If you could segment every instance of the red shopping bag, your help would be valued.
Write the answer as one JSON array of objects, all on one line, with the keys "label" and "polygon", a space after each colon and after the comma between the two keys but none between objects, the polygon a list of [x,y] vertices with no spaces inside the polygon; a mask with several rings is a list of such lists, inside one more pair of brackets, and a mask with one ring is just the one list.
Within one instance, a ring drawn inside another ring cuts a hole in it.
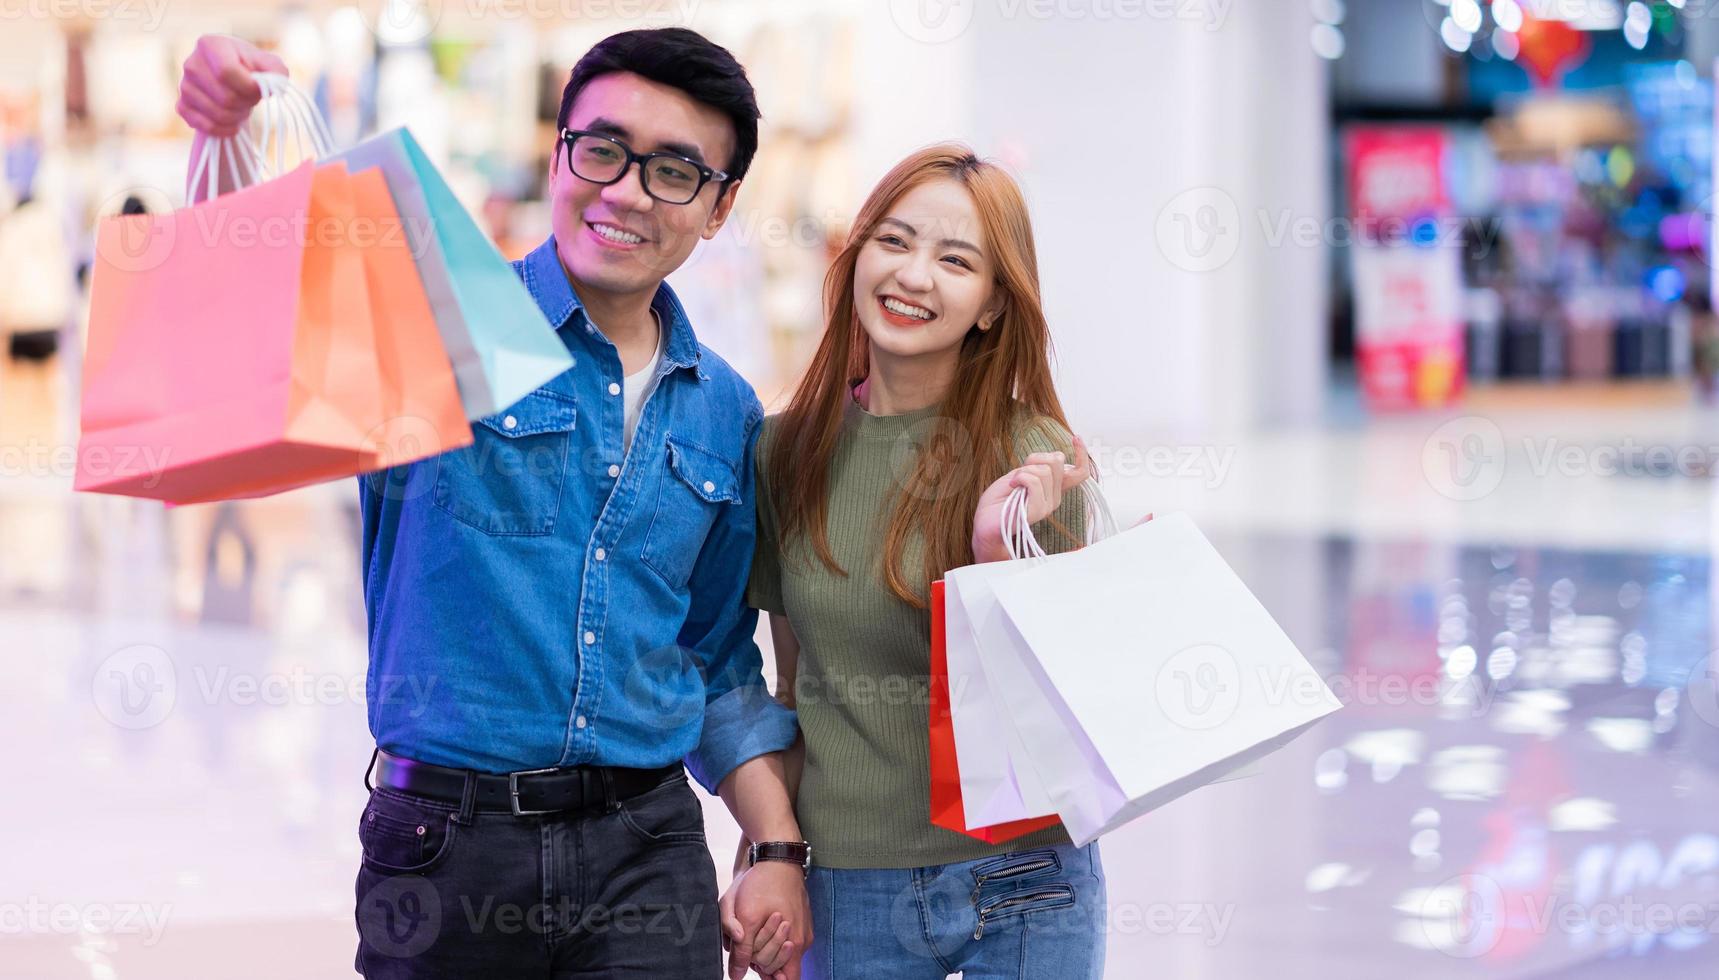
[{"label": "red shopping bag", "polygon": [[1054,815],[1004,823],[982,828],[967,828],[965,821],[958,760],[951,714],[945,639],[945,584],[940,580],[932,583],[930,596],[931,622],[930,724],[929,737],[931,819],[933,824],[993,844],[1002,843],[1057,824],[1060,819]]}]

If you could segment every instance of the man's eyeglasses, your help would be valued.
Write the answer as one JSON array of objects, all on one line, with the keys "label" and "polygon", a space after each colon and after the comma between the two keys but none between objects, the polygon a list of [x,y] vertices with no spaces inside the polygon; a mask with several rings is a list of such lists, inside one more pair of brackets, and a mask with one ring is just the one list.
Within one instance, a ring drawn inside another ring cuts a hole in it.
[{"label": "man's eyeglasses", "polygon": [[623,142],[601,134],[563,129],[559,139],[568,146],[570,169],[578,178],[605,186],[619,181],[635,161],[640,164],[641,185],[647,194],[664,203],[678,205],[691,202],[709,181],[727,181],[729,174],[667,151],[637,154]]}]

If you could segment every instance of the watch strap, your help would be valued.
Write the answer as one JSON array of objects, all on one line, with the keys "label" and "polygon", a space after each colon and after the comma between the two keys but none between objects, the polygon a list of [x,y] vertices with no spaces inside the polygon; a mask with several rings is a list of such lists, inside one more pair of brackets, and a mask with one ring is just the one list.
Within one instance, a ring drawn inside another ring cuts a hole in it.
[{"label": "watch strap", "polygon": [[795,864],[808,871],[810,867],[811,847],[809,843],[803,842],[768,841],[751,843],[748,854],[748,866],[764,860],[781,861]]}]

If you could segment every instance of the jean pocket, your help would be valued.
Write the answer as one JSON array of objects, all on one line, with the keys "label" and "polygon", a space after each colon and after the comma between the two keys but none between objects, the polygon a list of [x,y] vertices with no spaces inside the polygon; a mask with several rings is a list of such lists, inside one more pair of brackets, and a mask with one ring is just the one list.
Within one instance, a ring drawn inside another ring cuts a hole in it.
[{"label": "jean pocket", "polygon": [[974,902],[978,902],[980,892],[988,886],[1057,876],[1062,870],[1062,861],[1057,851],[1048,848],[1011,853],[977,863],[970,869],[975,881]]},{"label": "jean pocket", "polygon": [[646,844],[695,843],[701,845],[706,841],[702,806],[682,775],[637,796],[618,802],[618,814],[621,822],[631,834]]},{"label": "jean pocket", "polygon": [[363,861],[370,869],[393,875],[424,873],[444,861],[453,843],[457,830],[453,812],[413,801],[397,794],[374,791],[360,821],[359,834]]},{"label": "jean pocket", "polygon": [[472,427],[473,444],[436,458],[437,471],[433,497],[436,506],[467,525],[490,535],[547,535],[554,531],[576,422],[576,406],[570,397],[538,389],[503,411],[480,419]]},{"label": "jean pocket", "polygon": [[982,939],[985,929],[994,922],[1011,917],[1066,909],[1076,905],[1074,886],[1065,882],[1049,882],[1036,884],[1025,884],[1013,890],[989,898],[976,906],[977,922],[973,936],[975,940]]},{"label": "jean pocket", "polygon": [[737,506],[742,500],[735,466],[723,456],[673,436],[666,441],[666,464],[659,486],[655,510],[643,544],[642,560],[676,590],[686,585],[709,530],[723,507]]}]

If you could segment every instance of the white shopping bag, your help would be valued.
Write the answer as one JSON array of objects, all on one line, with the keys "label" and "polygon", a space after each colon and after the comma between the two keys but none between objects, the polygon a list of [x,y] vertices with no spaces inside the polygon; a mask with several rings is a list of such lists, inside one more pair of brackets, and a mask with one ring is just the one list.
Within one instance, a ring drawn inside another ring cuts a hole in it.
[{"label": "white shopping bag", "polygon": [[989,682],[1009,707],[1009,716],[1022,736],[1019,743],[1076,843],[1085,843],[1184,794],[1225,777],[1281,747],[1342,705],[1273,619],[1184,514],[1172,514],[995,582],[995,594],[1016,642],[985,650]]},{"label": "white shopping bag", "polygon": [[1056,811],[1037,773],[1027,768],[1019,734],[1008,718],[1006,706],[988,682],[985,649],[995,658],[997,645],[1012,642],[1011,634],[993,593],[995,581],[1032,569],[1033,563],[1013,560],[951,569],[945,576],[945,642],[951,717],[960,772],[962,801],[967,828],[977,828],[1048,815]]},{"label": "white shopping bag", "polygon": [[[1042,560],[1022,560],[1028,554],[1044,555],[1031,535],[1024,492],[1018,492],[1004,503],[1005,541],[1014,560],[974,565],[951,570],[945,574],[945,641],[952,721],[960,772],[964,816],[969,829],[1046,816],[1057,812],[1043,779],[1029,759],[1023,739],[1032,736],[1038,726],[1015,724],[1001,692],[994,688],[989,675],[1017,658],[1010,645],[1018,642],[995,598],[994,583],[1035,568]],[[1115,530],[1115,521],[1094,482],[1081,488],[1089,511],[1085,527],[1087,543]]]}]

